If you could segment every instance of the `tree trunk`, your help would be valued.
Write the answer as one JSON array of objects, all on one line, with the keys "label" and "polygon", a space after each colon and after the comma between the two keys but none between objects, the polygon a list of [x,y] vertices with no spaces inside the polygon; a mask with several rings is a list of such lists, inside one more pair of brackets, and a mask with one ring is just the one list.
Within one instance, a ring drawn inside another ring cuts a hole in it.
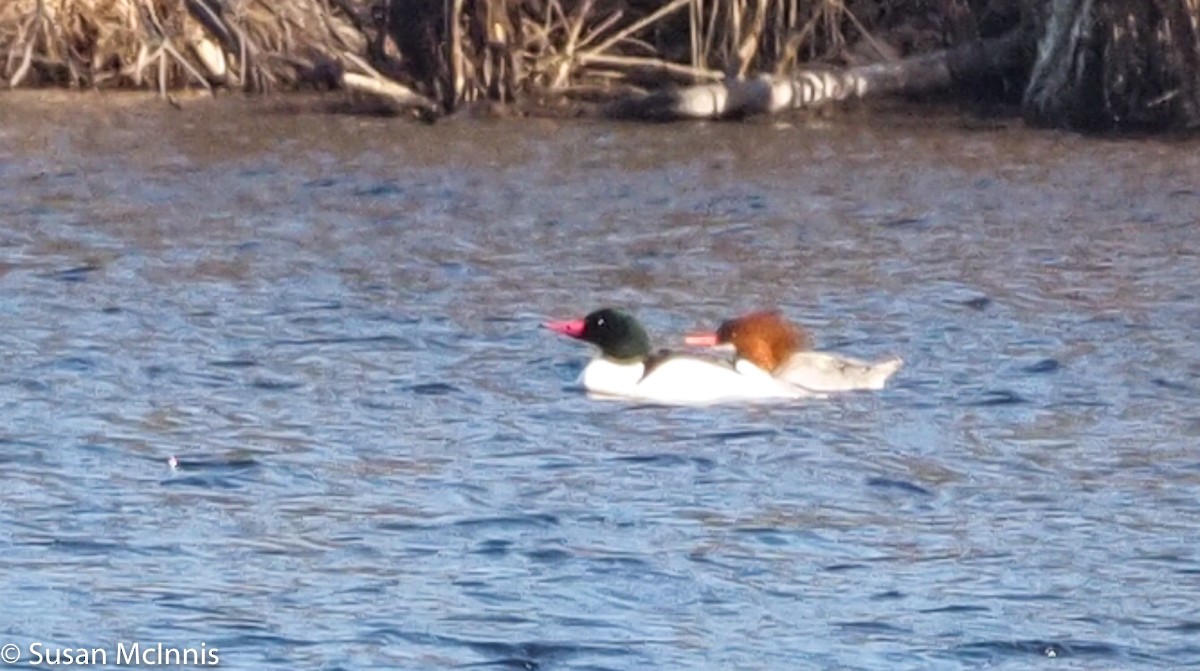
[{"label": "tree trunk", "polygon": [[1052,0],[1045,16],[1038,56],[1024,98],[1025,116],[1031,123],[1093,131],[1176,130],[1200,127],[1200,0]]}]

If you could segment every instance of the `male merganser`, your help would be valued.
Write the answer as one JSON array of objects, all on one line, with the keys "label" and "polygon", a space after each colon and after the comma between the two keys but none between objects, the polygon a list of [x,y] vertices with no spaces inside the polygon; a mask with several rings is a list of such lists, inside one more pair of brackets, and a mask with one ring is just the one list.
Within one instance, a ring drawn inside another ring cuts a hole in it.
[{"label": "male merganser", "polygon": [[723,322],[716,332],[695,334],[686,338],[686,344],[713,347],[732,345],[736,352],[735,367],[744,372],[751,368],[768,372],[777,379],[812,392],[827,392],[882,389],[887,381],[903,364],[901,358],[893,357],[873,363],[825,352],[811,350],[812,340],[807,332],[790,322],[777,310],[755,312]]},{"label": "male merganser", "polygon": [[811,395],[803,390],[781,382],[760,370],[739,371],[727,361],[661,350],[653,354],[646,331],[631,315],[619,309],[605,308],[593,312],[581,319],[545,323],[545,327],[558,333],[596,345],[601,349],[601,356],[591,361],[581,373],[580,382],[591,393],[605,396],[622,397],[671,404],[693,404],[740,400],[777,399],[793,399]]}]

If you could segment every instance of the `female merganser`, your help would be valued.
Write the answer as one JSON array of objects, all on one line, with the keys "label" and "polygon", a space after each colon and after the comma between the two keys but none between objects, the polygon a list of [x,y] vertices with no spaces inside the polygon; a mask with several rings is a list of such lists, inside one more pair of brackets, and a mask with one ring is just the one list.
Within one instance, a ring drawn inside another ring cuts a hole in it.
[{"label": "female merganser", "polygon": [[728,362],[713,358],[674,353],[665,349],[653,354],[646,331],[630,314],[617,309],[605,308],[593,312],[581,319],[545,323],[545,327],[558,333],[596,345],[601,349],[601,356],[591,361],[584,369],[579,380],[588,391],[594,394],[672,404],[692,404],[739,400],[792,399],[811,395],[803,390],[782,383],[761,370],[740,371]]},{"label": "female merganser", "polygon": [[783,317],[778,310],[755,312],[723,322],[716,332],[695,334],[686,338],[686,344],[713,347],[732,345],[736,352],[735,367],[744,372],[751,368],[768,372],[777,379],[812,392],[827,392],[882,389],[887,381],[902,365],[902,359],[895,357],[873,363],[825,352],[811,350],[812,340],[809,334]]}]

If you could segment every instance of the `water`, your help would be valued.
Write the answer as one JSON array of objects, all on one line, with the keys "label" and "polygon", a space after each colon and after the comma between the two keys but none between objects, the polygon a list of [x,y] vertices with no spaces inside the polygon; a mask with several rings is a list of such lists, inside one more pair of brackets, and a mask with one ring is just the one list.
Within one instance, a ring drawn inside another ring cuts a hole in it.
[{"label": "water", "polygon": [[[1200,212],[1200,158],[1194,142],[1104,141],[944,116],[850,115],[785,123],[655,126],[539,121],[460,121],[435,126],[311,113],[279,103],[162,106],[86,97],[0,106],[0,460],[5,476],[0,515],[0,643],[15,642],[27,662],[31,646],[105,649],[113,664],[118,644],[215,650],[222,669],[497,668],[528,669],[1165,669],[1200,665],[1200,371],[1196,212]],[[666,408],[589,400],[570,385],[591,352],[537,328],[541,319],[575,317],[604,303],[630,306],[663,343],[748,309],[776,305],[812,329],[823,347],[865,357],[899,354],[908,364],[885,391],[764,407]]]}]

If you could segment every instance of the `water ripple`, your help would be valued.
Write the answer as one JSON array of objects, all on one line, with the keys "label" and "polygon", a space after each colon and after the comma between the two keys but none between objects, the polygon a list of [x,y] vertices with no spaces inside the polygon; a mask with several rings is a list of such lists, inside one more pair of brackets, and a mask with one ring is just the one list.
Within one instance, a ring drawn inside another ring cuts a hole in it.
[{"label": "water ripple", "polygon": [[[1200,155],[1190,143],[1104,142],[1002,127],[979,131],[919,119],[821,120],[799,131],[786,124],[702,124],[681,129],[595,124],[450,124],[413,132],[377,120],[291,114],[113,111],[101,104],[38,112],[35,124],[4,104],[0,124],[17,140],[0,163],[0,284],[0,459],[6,478],[0,509],[0,591],[9,639],[91,646],[132,639],[220,648],[222,668],[806,669],[1179,668],[1200,664],[1200,573],[1196,318],[1195,184]],[[789,404],[679,408],[588,399],[575,382],[594,348],[541,330],[540,322],[607,304],[634,308],[659,346],[748,309],[777,306],[812,330],[820,346],[863,358],[904,357],[905,366],[885,390]]]}]

